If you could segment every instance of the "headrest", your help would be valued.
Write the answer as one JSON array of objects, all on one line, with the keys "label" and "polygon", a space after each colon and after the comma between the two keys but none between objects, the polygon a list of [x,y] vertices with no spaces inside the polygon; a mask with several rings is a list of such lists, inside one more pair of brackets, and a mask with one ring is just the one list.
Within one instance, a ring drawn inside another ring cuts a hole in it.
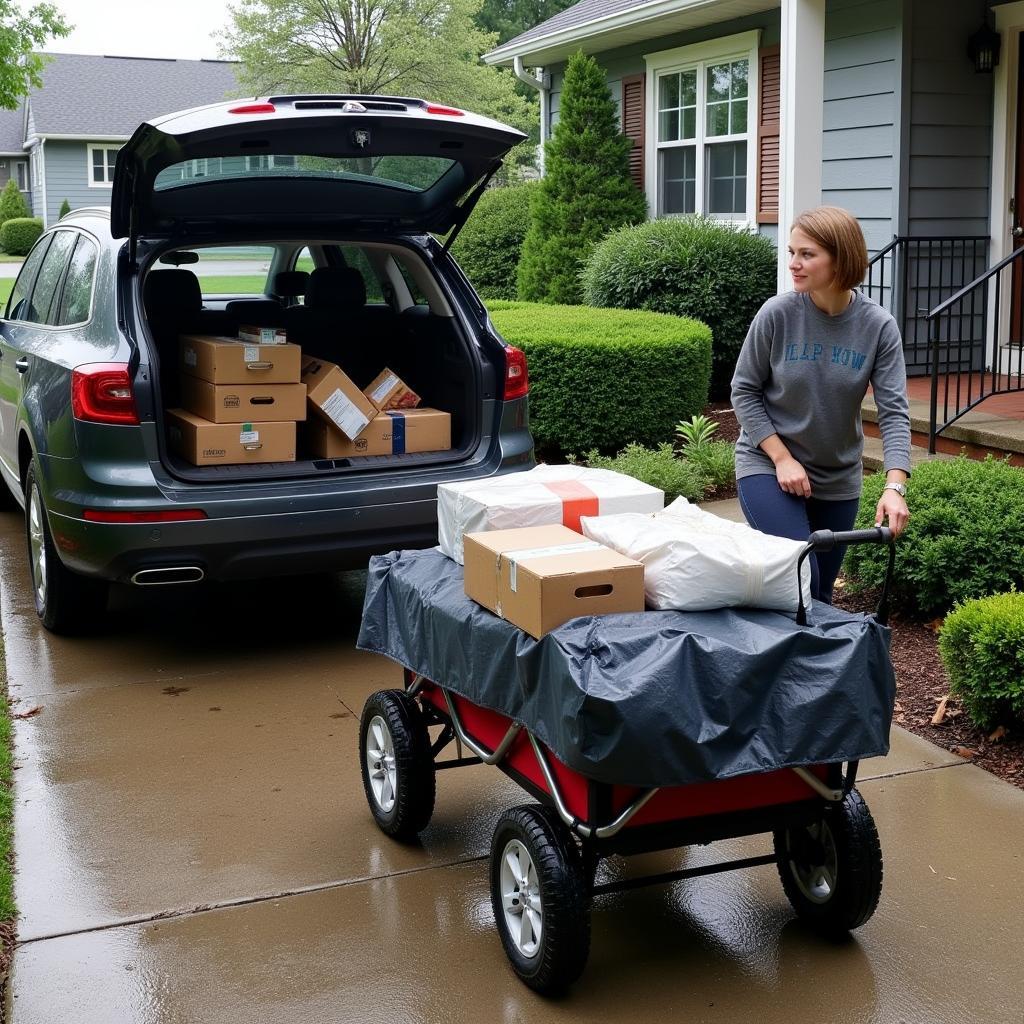
[{"label": "headrest", "polygon": [[145,279],[143,293],[146,312],[150,320],[170,319],[175,323],[181,323],[199,314],[202,308],[202,298],[199,280],[193,272],[181,269],[151,271]]},{"label": "headrest", "polygon": [[250,299],[246,300],[232,300],[225,304],[225,312],[229,319],[238,325],[247,324],[263,327],[277,327],[283,325],[285,313],[283,308],[275,301],[266,299]]},{"label": "headrest", "polygon": [[342,308],[347,309],[364,306],[366,302],[366,288],[361,274],[356,268],[342,267],[325,267],[316,269],[310,274],[305,299],[305,307],[320,308]]},{"label": "headrest", "polygon": [[302,296],[306,293],[307,285],[310,275],[304,271],[281,271],[274,278],[274,294],[283,297],[295,297]]}]

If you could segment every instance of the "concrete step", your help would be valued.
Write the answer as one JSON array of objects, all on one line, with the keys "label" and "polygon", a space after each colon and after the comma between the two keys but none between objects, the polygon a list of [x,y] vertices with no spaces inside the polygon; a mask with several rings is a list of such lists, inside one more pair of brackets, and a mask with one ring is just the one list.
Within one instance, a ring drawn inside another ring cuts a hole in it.
[{"label": "concrete step", "polygon": [[[880,438],[866,436],[864,445],[863,460],[864,468],[873,471],[880,471],[884,470],[883,445]],[[946,460],[952,460],[955,455],[938,452],[934,455],[930,455],[925,448],[911,445],[911,466],[912,470],[921,463],[937,459]]]}]

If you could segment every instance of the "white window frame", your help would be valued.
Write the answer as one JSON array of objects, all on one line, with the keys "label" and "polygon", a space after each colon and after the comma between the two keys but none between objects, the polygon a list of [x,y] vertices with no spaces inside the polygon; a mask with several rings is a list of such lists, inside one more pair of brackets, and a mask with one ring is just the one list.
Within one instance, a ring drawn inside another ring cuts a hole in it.
[{"label": "white window frame", "polygon": [[15,160],[13,169],[14,175],[20,192],[28,192],[31,186],[29,168],[25,160]]},{"label": "white window frame", "polygon": [[[708,65],[746,59],[748,63],[747,129],[745,134],[713,137],[714,142],[747,141],[746,215],[741,219],[718,217],[723,221],[756,229],[757,130],[759,107],[758,55],[760,31],[754,30],[643,56],[646,66],[645,125],[645,191],[650,209],[656,217],[684,215],[662,213],[660,209],[659,154],[661,149],[682,146],[696,146],[695,208],[697,213],[705,212],[706,120],[706,70]],[[660,77],[693,70],[697,72],[697,122],[695,139],[661,144],[658,140],[658,102]]]},{"label": "white window frame", "polygon": [[[107,153],[112,151],[116,154],[124,144],[98,143],[87,145],[86,150],[87,183],[90,188],[103,188],[107,189],[112,188],[114,168],[113,164],[107,164]],[[93,177],[93,153],[98,150],[104,152],[104,180],[100,182],[95,181]]]}]

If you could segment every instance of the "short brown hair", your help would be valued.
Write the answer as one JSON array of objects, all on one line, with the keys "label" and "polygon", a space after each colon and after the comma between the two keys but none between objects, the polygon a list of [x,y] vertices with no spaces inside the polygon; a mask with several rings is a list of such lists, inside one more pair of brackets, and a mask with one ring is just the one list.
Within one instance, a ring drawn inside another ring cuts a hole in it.
[{"label": "short brown hair", "polygon": [[862,230],[857,220],[847,210],[832,206],[820,206],[803,212],[794,220],[791,230],[799,229],[827,250],[833,258],[836,271],[834,283],[838,289],[854,289],[862,283],[868,267],[867,247]]}]

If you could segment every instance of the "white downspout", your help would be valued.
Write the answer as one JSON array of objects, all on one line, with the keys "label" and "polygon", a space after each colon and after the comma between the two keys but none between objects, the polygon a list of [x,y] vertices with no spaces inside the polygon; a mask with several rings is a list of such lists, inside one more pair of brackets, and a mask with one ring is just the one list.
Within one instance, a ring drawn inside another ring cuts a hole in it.
[{"label": "white downspout", "polygon": [[540,77],[535,77],[525,70],[521,56],[517,54],[514,58],[514,73],[519,80],[539,91],[540,107],[540,140],[538,164],[542,177],[544,172],[544,153],[545,145],[548,135],[548,121],[550,76],[544,73],[543,68],[537,68]]}]

